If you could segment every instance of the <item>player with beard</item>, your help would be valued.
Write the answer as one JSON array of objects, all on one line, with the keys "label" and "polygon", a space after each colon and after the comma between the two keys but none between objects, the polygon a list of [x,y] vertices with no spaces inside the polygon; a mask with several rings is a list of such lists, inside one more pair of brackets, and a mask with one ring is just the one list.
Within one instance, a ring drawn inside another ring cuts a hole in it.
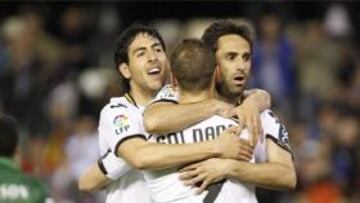
[{"label": "player with beard", "polygon": [[[140,169],[160,169],[213,157],[248,159],[249,154],[243,154],[245,145],[233,134],[239,131],[234,128],[223,133],[224,135],[213,141],[195,144],[167,145],[149,143],[144,139],[146,135],[142,123],[142,113],[144,106],[148,104],[163,85],[165,80],[168,63],[165,52],[164,42],[157,31],[146,26],[134,25],[125,30],[117,42],[114,59],[118,70],[127,83],[129,91],[122,97],[114,97],[102,110],[99,123],[99,139],[102,157],[97,165],[92,166],[79,180],[79,188],[83,190],[95,190],[107,185],[107,197],[106,202],[151,202],[141,174],[130,166]],[[208,114],[214,114],[227,107],[225,103],[212,99],[204,103]],[[124,160],[128,161],[130,167]]]},{"label": "player with beard", "polygon": [[[262,117],[261,125],[264,127],[269,126],[261,135],[264,139],[260,140],[260,147],[256,146],[255,150],[256,160],[263,163],[257,164],[221,159],[211,159],[188,166],[182,170],[184,172],[181,177],[187,185],[194,185],[197,183],[201,183],[199,190],[200,193],[210,184],[228,178],[235,179],[261,187],[271,189],[281,190],[294,188],[296,184],[296,176],[289,144],[288,135],[284,126],[278,120],[273,112],[269,110],[262,113]],[[246,84],[247,79],[249,75],[251,66],[251,48],[253,40],[249,27],[245,24],[238,24],[230,20],[221,20],[212,24],[206,30],[202,38],[207,45],[211,47],[215,55],[218,67],[216,76],[218,80],[217,89],[219,94],[218,97],[225,101],[234,104],[241,100],[241,96]],[[193,120],[177,116],[180,112],[184,115],[191,113],[187,109],[191,108],[192,104],[171,104],[168,102],[158,102],[151,105],[145,112],[145,126],[150,127],[151,133],[160,133],[169,132],[185,128],[194,124]],[[176,92],[171,92],[172,97],[162,96],[161,100],[176,102]],[[252,199],[248,202],[254,202],[257,200]],[[172,112],[172,114],[166,114],[163,112]],[[166,89],[167,95],[170,90]],[[254,145],[259,143],[255,140]],[[167,121],[171,120],[171,125]],[[246,202],[246,198],[241,200]]]}]

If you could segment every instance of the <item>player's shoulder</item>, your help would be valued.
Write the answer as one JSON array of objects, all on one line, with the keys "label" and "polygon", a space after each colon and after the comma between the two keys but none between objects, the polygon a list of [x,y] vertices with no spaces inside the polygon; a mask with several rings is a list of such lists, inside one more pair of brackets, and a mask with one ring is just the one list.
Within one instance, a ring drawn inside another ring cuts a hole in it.
[{"label": "player's shoulder", "polygon": [[277,134],[278,136],[279,129],[280,129],[282,125],[279,119],[275,113],[270,109],[267,109],[260,113],[260,118],[264,132],[264,133],[274,136],[272,137],[276,137]]},{"label": "player's shoulder", "polygon": [[156,96],[152,103],[154,102],[165,101],[173,102],[177,102],[178,98],[178,92],[174,86],[170,84],[168,84],[161,88],[161,89]]},{"label": "player's shoulder", "polygon": [[280,122],[275,112],[270,109],[265,109],[267,110],[262,111],[260,115],[260,118],[262,122],[270,125],[280,125]]},{"label": "player's shoulder", "polygon": [[125,97],[112,97],[107,104],[103,107],[101,111],[101,115],[109,114],[110,113],[115,112],[119,113],[120,112],[124,112],[133,111],[134,107],[133,104],[129,103]]},{"label": "player's shoulder", "polygon": [[289,143],[289,136],[287,130],[285,126],[273,111],[269,109],[267,109],[261,113],[261,118],[264,132],[267,138],[271,138],[272,139],[281,147],[289,151],[291,151],[291,149]]}]

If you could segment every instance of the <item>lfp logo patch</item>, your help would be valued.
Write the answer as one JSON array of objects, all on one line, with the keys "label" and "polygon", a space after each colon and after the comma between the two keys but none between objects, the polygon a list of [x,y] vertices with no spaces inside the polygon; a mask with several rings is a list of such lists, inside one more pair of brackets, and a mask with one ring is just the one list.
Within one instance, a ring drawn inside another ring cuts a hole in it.
[{"label": "lfp logo patch", "polygon": [[124,115],[119,115],[115,117],[113,121],[113,124],[115,128],[115,133],[118,135],[122,133],[127,131],[129,128],[130,127],[128,118]]}]

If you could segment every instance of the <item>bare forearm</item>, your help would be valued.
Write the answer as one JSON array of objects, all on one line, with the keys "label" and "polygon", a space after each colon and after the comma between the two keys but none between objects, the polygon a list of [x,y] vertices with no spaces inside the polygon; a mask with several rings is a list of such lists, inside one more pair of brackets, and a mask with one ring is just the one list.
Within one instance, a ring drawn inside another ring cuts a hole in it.
[{"label": "bare forearm", "polygon": [[80,176],[78,183],[78,187],[80,191],[89,192],[95,192],[100,190],[104,187],[110,182],[111,182],[111,179],[107,178],[104,174],[103,175],[97,164],[95,164],[89,168],[84,174]]},{"label": "bare forearm", "polygon": [[127,161],[131,165],[135,168],[142,170],[152,170],[170,168],[175,166],[179,166],[183,164],[201,160],[212,157],[217,157],[222,155],[222,150],[219,146],[215,140],[211,141],[202,142],[195,144],[162,144],[150,143],[146,141],[139,139],[134,138],[127,141],[120,146],[117,151],[119,155]]},{"label": "bare forearm", "polygon": [[224,130],[217,139],[190,144],[166,144],[150,143],[143,139],[135,137],[127,140],[120,144],[116,150],[116,154],[124,159],[134,167],[142,170],[147,169],[152,169],[152,170],[169,168],[209,158],[216,157],[238,159],[242,157],[241,150],[242,143],[239,137],[241,130],[235,125]]},{"label": "bare forearm", "polygon": [[173,167],[213,157],[217,157],[221,155],[216,147],[212,142],[208,141],[209,142],[205,142],[194,144],[175,144],[171,145],[167,144],[159,145],[161,144],[149,144],[137,150],[134,162],[135,167],[142,170],[146,170],[150,169],[155,170],[159,170]]},{"label": "bare forearm", "polygon": [[217,108],[214,104],[213,100],[207,100],[202,102],[190,104],[178,104],[164,103],[154,104],[148,108],[145,112],[144,117],[144,124],[146,131],[150,133],[157,134],[167,133],[179,131],[192,125],[213,115],[216,114]]},{"label": "bare forearm", "polygon": [[294,168],[284,165],[276,163],[264,163],[256,164],[238,161],[229,159],[229,169],[226,176],[229,178],[237,179],[263,188],[275,190],[285,190],[294,189],[296,185],[296,176]]},{"label": "bare forearm", "polygon": [[265,90],[259,89],[249,89],[251,90],[247,90],[244,92],[244,96],[245,98],[243,102],[245,102],[256,103],[259,108],[259,110],[260,112],[265,110],[271,107],[271,95],[267,92]]}]

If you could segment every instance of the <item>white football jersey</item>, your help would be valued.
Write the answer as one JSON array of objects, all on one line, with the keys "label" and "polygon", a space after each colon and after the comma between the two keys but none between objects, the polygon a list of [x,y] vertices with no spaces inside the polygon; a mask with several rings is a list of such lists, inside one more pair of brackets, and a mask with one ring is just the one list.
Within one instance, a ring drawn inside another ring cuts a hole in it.
[{"label": "white football jersey", "polygon": [[177,103],[178,99],[179,96],[177,91],[175,90],[177,89],[172,86],[173,85],[167,84],[159,91],[154,99],[151,103],[153,103],[161,101],[165,101],[170,102]]},{"label": "white football jersey", "polygon": [[[159,171],[145,171],[145,177],[151,195],[155,202],[190,203],[210,202],[223,203],[257,203],[254,185],[246,184],[234,179],[229,179],[221,183],[209,187],[208,190],[199,195],[196,195],[194,189],[183,184],[179,179],[178,167]],[[237,125],[236,121],[218,116],[214,116],[179,132],[162,135],[148,135],[148,140],[152,142],[172,144],[194,143],[214,139],[226,128],[232,125]],[[266,138],[271,138],[276,143],[285,149],[290,151],[288,136],[285,128],[279,121],[272,111],[266,109],[260,116],[262,125]],[[267,162],[266,147],[266,141],[259,139],[254,151],[254,156],[251,162]],[[159,93],[153,102],[162,101],[177,102],[177,93],[169,86],[165,86]],[[249,137],[248,131],[245,128],[240,135],[241,138],[248,139]]]},{"label": "white football jersey", "polygon": [[[203,202],[228,203],[235,203],[239,202],[246,203],[256,203],[258,202],[256,198],[254,185],[248,184],[235,179],[229,179],[222,184],[218,184],[217,186],[213,186],[215,189],[211,192],[219,194],[213,198],[213,201],[209,200]],[[280,123],[278,119],[275,115],[271,110],[266,110],[261,113],[260,117],[262,126],[264,133],[264,137],[271,139],[277,144],[284,149],[291,153],[291,150],[289,144],[288,134],[284,126]],[[266,150],[266,141],[259,138],[254,150],[254,159],[250,162],[261,163],[268,161]],[[210,185],[209,191],[211,187]]]},{"label": "white football jersey", "polygon": [[[101,110],[99,125],[98,129],[99,133],[99,141],[101,154],[106,156],[107,153],[114,153],[117,146],[127,139],[131,138],[135,136],[145,135],[143,125],[143,120],[142,115],[144,107],[138,107],[129,96],[128,94],[123,97],[112,98],[108,104]],[[106,199],[106,203],[120,203],[125,202],[138,203],[151,203],[152,201],[145,183],[143,175],[141,172],[127,165],[123,159],[123,167],[127,167],[128,171],[119,178],[109,184],[106,189],[107,194]]]}]

